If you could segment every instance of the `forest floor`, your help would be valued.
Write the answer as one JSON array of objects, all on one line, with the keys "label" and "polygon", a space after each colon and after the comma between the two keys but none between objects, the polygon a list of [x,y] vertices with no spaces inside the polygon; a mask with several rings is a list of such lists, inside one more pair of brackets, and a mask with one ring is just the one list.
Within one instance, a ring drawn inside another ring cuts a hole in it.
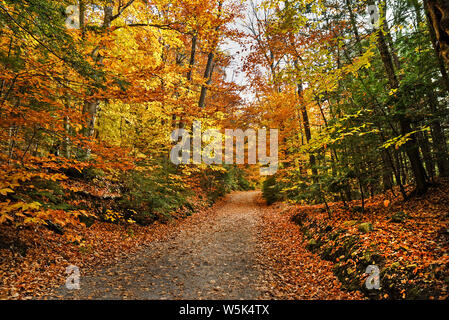
[{"label": "forest floor", "polygon": [[[333,262],[333,270],[342,282],[345,289],[354,290],[361,290],[370,297],[376,299],[449,299],[449,179],[441,179],[433,183],[425,195],[412,197],[405,202],[398,190],[377,195],[366,200],[363,208],[360,200],[355,200],[349,203],[336,202],[328,204],[330,212],[322,205],[307,205],[289,206],[283,210],[283,215],[288,216],[296,222],[302,231],[307,248],[325,260]],[[380,290],[366,290],[365,282],[367,278],[366,271],[369,265],[376,265],[380,271]],[[408,192],[412,193],[412,188],[408,187]]]},{"label": "forest floor", "polygon": [[[228,196],[209,210],[202,211],[179,221],[147,227],[152,230],[151,235],[142,236],[141,229],[133,230],[137,233],[131,238],[116,235],[124,230],[108,230],[107,235],[92,241],[89,251],[79,250],[74,254],[63,253],[65,244],[60,244],[61,252],[52,252],[52,263],[59,261],[59,266],[46,266],[35,256],[34,263],[23,260],[17,274],[4,278],[3,297],[7,298],[80,299],[360,299],[364,297],[359,291],[347,292],[340,289],[341,285],[332,272],[332,263],[324,261],[306,249],[298,225],[291,221],[291,217],[282,214],[278,207],[266,207],[259,192],[236,192]],[[66,275],[65,268],[68,264],[79,266],[81,274],[80,290],[67,290],[64,285]],[[94,225],[91,232],[98,234],[102,226]],[[24,270],[23,263],[27,266],[34,265],[32,271]],[[127,248],[122,245],[128,241]]]},{"label": "forest floor", "polygon": [[[212,207],[200,202],[196,206],[196,212],[189,216],[183,215],[145,227],[133,224],[125,225],[97,221],[88,228],[80,223],[61,235],[42,227],[31,227],[20,229],[4,226],[0,227],[0,299],[334,299],[363,299],[368,296],[375,299],[447,299],[449,282],[449,181],[441,181],[432,187],[426,195],[405,201],[391,193],[367,199],[364,210],[360,210],[360,201],[353,201],[347,206],[339,202],[329,204],[331,214],[321,205],[290,205],[279,203],[268,207],[259,191],[235,192],[223,198]],[[366,268],[370,265],[377,265],[381,271],[381,290],[366,290],[364,284],[367,277]],[[81,274],[81,290],[67,290],[64,285],[67,278],[66,269],[69,265],[78,266]]]}]

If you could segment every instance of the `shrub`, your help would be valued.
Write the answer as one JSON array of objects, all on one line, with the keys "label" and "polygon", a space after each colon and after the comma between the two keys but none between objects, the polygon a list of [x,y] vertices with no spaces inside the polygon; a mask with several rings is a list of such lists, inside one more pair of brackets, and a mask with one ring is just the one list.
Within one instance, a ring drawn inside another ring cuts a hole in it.
[{"label": "shrub", "polygon": [[193,194],[181,184],[173,173],[161,169],[156,171],[132,171],[125,174],[122,178],[122,197],[118,204],[121,210],[126,213],[125,218],[134,220],[138,223],[144,225],[150,224],[156,220],[166,220],[170,218],[170,213],[184,206],[188,203],[188,196]]},{"label": "shrub", "polygon": [[262,190],[264,199],[266,200],[269,205],[281,200],[282,199],[281,192],[281,188],[280,184],[276,182],[276,178],[274,175],[269,177],[263,182],[263,186]]}]

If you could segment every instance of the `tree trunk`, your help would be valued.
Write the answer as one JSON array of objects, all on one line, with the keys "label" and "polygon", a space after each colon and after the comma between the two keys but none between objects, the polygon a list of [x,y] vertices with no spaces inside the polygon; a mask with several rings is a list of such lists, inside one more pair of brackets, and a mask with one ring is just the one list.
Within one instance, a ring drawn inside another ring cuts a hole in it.
[{"label": "tree trunk", "polygon": [[433,148],[436,154],[436,159],[439,175],[443,177],[449,177],[449,165],[448,150],[445,136],[438,117],[439,108],[438,101],[434,94],[433,90],[429,90],[427,94],[431,111],[434,117],[431,123],[431,134],[433,142]]},{"label": "tree trunk", "polygon": [[426,11],[429,15],[431,23],[435,32],[436,39],[438,44],[440,54],[447,64],[449,64],[449,2],[446,0],[424,0]]},{"label": "tree trunk", "polygon": [[383,0],[381,4],[382,8],[381,12],[382,16],[382,30],[385,36],[386,41],[388,45],[394,65],[395,68],[399,70],[401,66],[400,65],[398,54],[394,46],[393,38],[392,37],[388,23],[387,16],[387,5],[386,0]]},{"label": "tree trunk", "polygon": [[80,0],[79,3],[79,20],[80,24],[79,24],[81,32],[82,37],[84,40],[85,34],[85,16],[86,6],[84,0]]},{"label": "tree trunk", "polygon": [[[218,39],[215,39],[212,47],[210,53],[209,51],[206,67],[204,74],[204,79],[206,80],[207,79],[206,83],[202,85],[199,102],[199,107],[204,109],[207,92],[207,87],[211,84],[212,80],[212,76],[214,65],[214,51],[216,50]],[[221,16],[222,10],[223,1],[221,0],[218,4],[218,18]],[[220,25],[219,25],[215,27],[215,32],[218,32]]]},{"label": "tree trunk", "polygon": [[417,135],[417,139],[419,143],[422,152],[426,170],[431,180],[435,177],[435,166],[432,155],[430,147],[430,145],[428,137],[427,132],[418,132]]},{"label": "tree trunk", "polygon": [[[302,83],[298,83],[297,86],[297,90],[299,99],[300,109],[302,117],[302,122],[307,143],[309,143],[312,137],[311,134],[310,123],[307,110],[305,105],[302,102],[301,95],[302,97]],[[309,159],[310,165],[312,170],[313,180],[316,181],[318,174],[318,172],[316,168],[316,160],[315,155],[311,154],[309,155]]]},{"label": "tree trunk", "polygon": [[197,35],[194,35],[192,38],[191,53],[190,55],[189,68],[187,76],[187,80],[190,81],[192,80],[192,75],[195,62],[196,53],[197,41]]},{"label": "tree trunk", "polygon": [[208,56],[208,58],[206,68],[204,74],[204,79],[207,79],[206,83],[202,85],[201,92],[199,102],[199,107],[203,109],[205,105],[205,101],[207,93],[207,86],[210,85],[212,79],[213,61],[214,57],[214,53],[210,52]]},{"label": "tree trunk", "polygon": [[352,0],[346,0],[346,8],[349,14],[351,26],[355,37],[358,50],[360,55],[364,54],[363,53],[360,36],[359,33],[358,28],[356,23],[356,19],[352,8],[352,3],[351,5]]},{"label": "tree trunk", "polygon": [[391,190],[393,186],[393,172],[391,163],[387,153],[388,151],[384,149],[383,149],[381,153],[382,161],[382,176],[384,191]]},{"label": "tree trunk", "polygon": [[426,18],[431,41],[433,46],[440,71],[442,76],[443,82],[448,92],[449,92],[449,78],[447,70],[443,59],[440,51],[440,47],[438,44],[437,36],[432,21],[432,17],[430,13],[428,1],[424,1],[424,6],[427,19]]},{"label": "tree trunk", "polygon": [[[416,185],[416,193],[421,194],[425,193],[427,189],[426,173],[420,157],[416,136],[416,134],[411,134],[409,139],[405,144],[405,151],[410,161],[410,162]],[[381,57],[389,82],[391,89],[399,89],[399,81],[396,75],[393,63],[393,60],[387,45],[384,33],[383,32],[383,28],[377,31],[377,44]],[[401,114],[399,121],[400,122],[401,134],[404,136],[409,135],[412,131],[411,122],[406,113],[406,108],[402,101],[398,100],[396,103],[397,107]]]},{"label": "tree trunk", "polygon": [[[99,104],[99,100],[97,98],[85,101],[83,110],[85,114],[87,114],[89,118],[89,122],[86,129],[86,136],[93,137],[95,132],[95,124],[97,116],[98,108]],[[104,8],[103,28],[107,32],[111,25],[113,18],[113,2],[109,0]],[[100,65],[102,62],[102,57],[99,57],[98,62]],[[90,155],[90,150],[88,150],[87,154]]]}]

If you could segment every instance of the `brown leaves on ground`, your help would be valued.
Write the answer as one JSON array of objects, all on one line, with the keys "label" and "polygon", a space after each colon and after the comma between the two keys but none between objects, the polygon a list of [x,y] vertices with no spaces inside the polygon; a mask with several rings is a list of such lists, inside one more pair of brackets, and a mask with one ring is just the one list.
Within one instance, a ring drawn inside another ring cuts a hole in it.
[{"label": "brown leaves on ground", "polygon": [[266,207],[262,209],[263,214],[262,218],[264,222],[260,234],[261,236],[260,243],[266,255],[259,257],[261,263],[265,266],[265,271],[270,283],[266,284],[271,292],[266,294],[264,298],[285,299],[302,299],[313,300],[318,299],[322,300],[327,299],[342,299],[346,300],[363,299],[363,295],[359,292],[346,292],[341,289],[341,284],[332,271],[332,263],[322,260],[319,256],[308,251],[301,231],[298,226],[291,220],[291,215],[271,207]]},{"label": "brown leaves on ground", "polygon": [[[23,229],[18,236],[12,228],[2,227],[2,248],[0,252],[1,296],[7,299],[24,299],[46,297],[65,297],[52,290],[64,284],[66,276],[65,269],[69,264],[79,266],[83,280],[83,292],[79,292],[81,298],[95,297],[101,299],[108,294],[122,298],[133,297],[148,298],[148,291],[139,291],[139,285],[152,286],[154,298],[167,296],[168,288],[173,287],[171,297],[201,298],[203,293],[210,297],[232,297],[231,292],[239,297],[254,296],[269,299],[359,299],[363,297],[360,293],[349,293],[341,290],[341,285],[332,272],[332,264],[307,251],[299,227],[290,220],[290,216],[279,212],[273,208],[255,203],[257,192],[235,193],[209,210],[204,210],[185,219],[173,220],[166,224],[155,223],[149,227],[127,226],[98,222],[89,228],[78,226],[66,231],[65,235],[58,235],[42,227]],[[104,295],[97,289],[99,279],[114,285]],[[219,292],[207,293],[211,283],[220,286]],[[159,272],[160,276],[147,271],[151,264]],[[121,291],[134,293],[125,297]],[[224,266],[230,270],[222,275]],[[203,272],[203,282],[197,282]],[[102,270],[116,270],[113,272],[99,272]],[[194,284],[188,284],[190,279],[195,280]],[[249,273],[257,275],[251,279]],[[165,266],[161,271],[158,266]]]},{"label": "brown leaves on ground", "polygon": [[[356,243],[351,250],[352,258],[344,257],[345,261],[338,258],[334,261],[344,267],[356,269],[361,265],[364,253],[369,251],[379,256],[381,261],[381,270],[385,271],[385,275],[382,280],[389,288],[382,288],[382,295],[378,298],[416,298],[443,299],[448,297],[449,262],[449,181],[439,181],[427,194],[406,201],[395,196],[391,193],[376,196],[367,200],[365,204],[365,211],[360,211],[361,201],[353,201],[348,208],[341,203],[330,203],[331,215],[330,219],[323,205],[305,206],[298,206],[289,210],[290,215],[300,215],[304,224],[303,228],[308,229],[312,240],[324,242],[323,247],[334,248],[332,252],[336,251],[343,241],[352,237],[357,239]],[[362,223],[371,223],[374,229],[370,232],[361,232],[358,227]],[[328,236],[339,233],[332,239]]]},{"label": "brown leaves on ground", "polygon": [[82,224],[66,226],[64,235],[59,235],[42,226],[28,227],[23,227],[19,231],[11,226],[0,226],[0,299],[29,299],[47,295],[52,288],[60,286],[65,283],[67,265],[74,265],[80,268],[82,276],[96,269],[122,261],[151,242],[160,241],[177,232],[184,220],[173,219],[166,223],[156,222],[148,227],[144,227],[136,225],[121,225],[102,222],[96,222],[88,229]]},{"label": "brown leaves on ground", "polygon": [[[259,206],[252,205],[258,216],[257,233],[257,265],[251,266],[261,269],[258,286],[262,292],[262,298],[271,299],[362,299],[366,297],[359,291],[347,291],[345,283],[341,283],[334,273],[336,267],[344,270],[343,276],[348,277],[348,269],[355,269],[349,275],[361,290],[363,283],[363,272],[365,251],[371,250],[382,257],[382,270],[386,270],[383,284],[393,286],[389,291],[382,291],[380,298],[413,298],[410,294],[416,286],[433,285],[425,294],[430,298],[447,298],[448,260],[448,238],[445,232],[449,227],[447,210],[449,183],[443,182],[424,197],[405,202],[390,195],[378,196],[367,201],[365,213],[355,209],[359,202],[352,203],[350,208],[343,207],[341,203],[330,203],[333,215],[329,216],[322,205],[289,207],[285,205],[266,207],[259,198]],[[0,296],[7,299],[24,299],[45,296],[54,288],[65,282],[65,268],[69,265],[76,265],[86,274],[113,265],[117,266],[150,243],[170,239],[189,226],[201,226],[218,212],[226,212],[222,209],[203,211],[185,219],[175,219],[166,224],[156,223],[148,227],[97,222],[89,228],[79,225],[67,228],[64,235],[58,235],[41,226],[23,227],[18,231],[12,227],[2,226],[0,232],[0,275],[1,279]],[[319,250],[312,253],[307,248],[307,241],[314,239],[331,249],[330,256],[339,250],[343,239],[358,239],[344,257],[331,258],[332,262],[321,259]],[[364,222],[372,223],[374,231],[363,233],[357,226]],[[306,217],[302,227],[291,220],[299,214]],[[247,208],[242,205],[233,207],[233,211]],[[308,236],[304,236],[304,228],[308,229]],[[337,235],[329,240],[330,233]],[[232,205],[224,200],[223,205]]]},{"label": "brown leaves on ground", "polygon": [[[162,237],[167,231],[168,226],[156,223],[150,231],[138,226],[122,226],[102,222],[98,222],[89,228],[80,226],[72,227],[71,233],[61,236],[40,226],[36,230],[26,229],[19,231],[19,242],[17,238],[16,231],[10,227],[2,226],[0,231],[2,235],[0,255],[0,274],[1,282],[0,297],[5,298],[25,299],[47,294],[50,288],[63,284],[66,276],[65,269],[68,265],[75,265],[86,272],[91,268],[115,262],[127,256],[155,237]],[[73,241],[74,237],[80,241]]]},{"label": "brown leaves on ground", "polygon": [[63,286],[45,298],[54,299],[129,299],[146,300],[185,299],[189,300],[244,299],[255,299],[259,297],[258,280],[259,268],[254,258],[257,247],[257,225],[260,220],[258,206],[253,200],[258,192],[235,192],[209,210],[200,212],[188,217],[176,226],[171,226],[170,237],[159,242],[153,242],[135,254],[129,255],[126,260],[104,268],[98,269],[81,277],[81,290],[67,290]]}]

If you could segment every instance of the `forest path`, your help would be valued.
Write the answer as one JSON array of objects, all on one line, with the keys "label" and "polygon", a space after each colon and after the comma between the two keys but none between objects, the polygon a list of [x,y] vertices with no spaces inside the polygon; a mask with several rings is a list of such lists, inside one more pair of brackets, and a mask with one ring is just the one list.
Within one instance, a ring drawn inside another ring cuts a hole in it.
[{"label": "forest path", "polygon": [[68,290],[64,287],[59,289],[55,294],[66,299],[258,299],[261,293],[257,287],[261,273],[255,259],[258,252],[257,233],[260,222],[260,210],[256,202],[259,192],[237,192],[227,196],[225,203],[199,221],[192,219],[176,235],[165,241],[152,243],[122,263],[116,264],[92,274],[82,275],[80,282],[81,290]]},{"label": "forest path", "polygon": [[92,273],[81,275],[79,290],[67,290],[64,285],[46,298],[69,299],[155,299],[208,299],[213,300],[228,299],[232,300],[279,299],[360,299],[362,295],[341,291],[339,283],[332,272],[332,265],[306,250],[299,227],[291,221],[289,216],[263,204],[260,191],[231,193],[211,211],[195,214],[182,222],[182,227],[174,230],[168,239],[153,242],[135,254],[130,255],[128,259]]}]

